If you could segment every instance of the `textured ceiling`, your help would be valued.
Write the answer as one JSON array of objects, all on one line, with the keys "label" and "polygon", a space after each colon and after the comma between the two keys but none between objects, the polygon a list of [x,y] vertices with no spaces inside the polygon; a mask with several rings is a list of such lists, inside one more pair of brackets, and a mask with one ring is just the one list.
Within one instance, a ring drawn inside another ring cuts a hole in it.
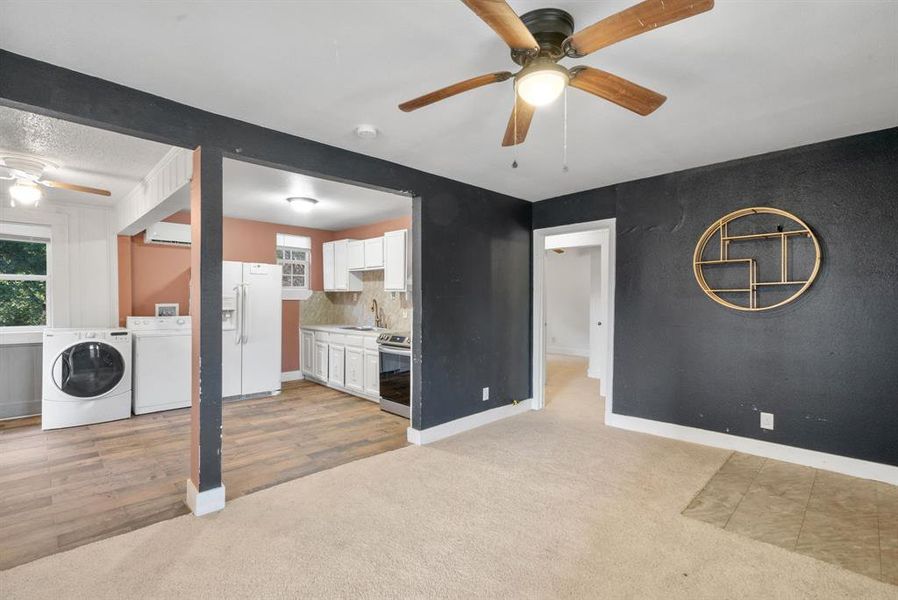
[{"label": "textured ceiling", "polygon": [[[398,217],[411,215],[411,198],[332,181],[325,180],[225,158],[224,165],[223,211],[226,216],[335,231]],[[294,212],[285,199],[291,196],[310,197],[320,201],[313,209],[303,213]]]},{"label": "textured ceiling", "polygon": [[[562,103],[538,110],[527,142],[517,152],[499,147],[512,102],[512,82],[483,88],[407,115],[396,109],[398,102],[470,76],[514,67],[502,41],[458,1],[226,2],[42,2],[0,0],[0,42],[5,48],[212,111],[378,157],[531,200],[804,144],[898,125],[898,1],[719,1],[713,11],[616,44],[573,64],[586,64],[607,70],[668,95],[669,101],[646,119],[573,89],[569,93],[568,173],[562,173]],[[579,28],[633,4],[628,0],[548,2],[572,13]],[[374,123],[383,133],[377,140],[362,141],[352,134],[359,123]],[[511,1],[518,13],[547,5],[544,1]],[[509,168],[516,155],[520,168]]]},{"label": "textured ceiling", "polygon": [[[171,148],[165,145],[14,109],[0,106],[0,156],[11,154],[25,155],[55,163],[59,167],[45,172],[44,178],[109,190],[113,194],[109,197],[60,189],[42,187],[43,197],[52,202],[75,202],[100,205],[112,204],[128,194],[134,187],[165,154]],[[3,206],[8,206],[10,181],[0,181],[0,200]]]}]

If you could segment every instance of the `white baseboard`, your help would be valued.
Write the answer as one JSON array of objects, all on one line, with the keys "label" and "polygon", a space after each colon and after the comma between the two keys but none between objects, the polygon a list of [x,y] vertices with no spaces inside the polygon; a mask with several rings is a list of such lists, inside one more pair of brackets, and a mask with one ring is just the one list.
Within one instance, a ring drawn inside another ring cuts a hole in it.
[{"label": "white baseboard", "polygon": [[304,378],[302,371],[298,370],[295,371],[281,372],[281,382],[303,380]]},{"label": "white baseboard", "polygon": [[199,493],[192,481],[188,478],[186,488],[186,503],[195,516],[200,516],[224,509],[225,503],[225,488],[223,484],[216,488]]},{"label": "white baseboard", "polygon": [[407,430],[407,438],[410,443],[417,445],[422,445],[430,443],[512,416],[531,410],[532,406],[532,399],[527,399],[514,404],[508,404],[422,430],[414,429],[410,427]]},{"label": "white baseboard", "polygon": [[625,415],[611,414],[606,420],[606,425],[683,441],[731,450],[844,474],[856,477],[898,485],[898,467],[759,440]]},{"label": "white baseboard", "polygon": [[553,354],[575,356],[587,358],[589,357],[589,348],[582,348],[553,345],[548,345],[546,348],[546,354]]}]

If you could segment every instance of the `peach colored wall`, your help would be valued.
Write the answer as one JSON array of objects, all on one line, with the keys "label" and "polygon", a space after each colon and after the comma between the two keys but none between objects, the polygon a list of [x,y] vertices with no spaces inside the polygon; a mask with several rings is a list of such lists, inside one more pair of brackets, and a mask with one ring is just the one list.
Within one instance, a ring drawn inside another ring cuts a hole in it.
[{"label": "peach colored wall", "polygon": [[124,326],[126,317],[132,313],[131,265],[132,267],[131,254],[131,238],[128,236],[117,236],[117,263],[119,271],[118,291],[119,303],[119,326]]},{"label": "peach colored wall", "polygon": [[397,218],[335,232],[334,231],[332,239],[342,239],[346,238],[355,239],[363,239],[381,236],[387,231],[391,231],[405,229],[411,229],[412,223],[412,217],[410,216]]},{"label": "peach colored wall", "polygon": [[[119,238],[119,294],[120,320],[123,325],[127,315],[153,315],[157,303],[178,301],[181,314],[189,314],[190,248],[144,243],[144,232],[127,239],[126,235]],[[346,238],[364,239],[381,235],[386,231],[412,227],[410,216],[335,232],[225,217],[223,221],[223,260],[269,263],[275,263],[275,235],[281,233],[309,236],[312,242],[311,290],[323,290],[322,244],[327,241]],[[282,372],[293,371],[300,369],[298,331],[300,319],[299,301],[284,300],[282,306]],[[190,223],[189,212],[180,212],[164,220],[171,222]]]}]

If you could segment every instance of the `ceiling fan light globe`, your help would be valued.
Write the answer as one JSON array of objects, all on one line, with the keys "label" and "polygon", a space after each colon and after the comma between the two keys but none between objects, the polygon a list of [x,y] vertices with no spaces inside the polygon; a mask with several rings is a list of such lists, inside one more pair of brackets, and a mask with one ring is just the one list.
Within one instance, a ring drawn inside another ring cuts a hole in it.
[{"label": "ceiling fan light globe", "polygon": [[569,77],[564,70],[556,68],[544,68],[533,70],[524,74],[517,80],[516,85],[517,92],[521,99],[533,106],[545,106],[556,100],[563,92],[569,81]]},{"label": "ceiling fan light globe", "polygon": [[43,195],[37,185],[32,182],[28,181],[17,180],[9,189],[9,193],[12,200],[22,206],[29,207],[36,206]]}]

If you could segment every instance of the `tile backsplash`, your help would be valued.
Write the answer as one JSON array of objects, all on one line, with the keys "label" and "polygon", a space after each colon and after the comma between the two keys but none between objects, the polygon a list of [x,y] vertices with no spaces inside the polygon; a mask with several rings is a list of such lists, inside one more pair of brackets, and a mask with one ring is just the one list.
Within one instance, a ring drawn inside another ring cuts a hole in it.
[{"label": "tile backsplash", "polygon": [[300,302],[300,325],[346,324],[351,325],[374,325],[374,313],[370,310],[373,299],[377,301],[388,329],[410,332],[412,303],[410,293],[385,292],[383,288],[384,271],[380,270],[362,272],[363,289],[359,292],[332,292],[314,291],[310,299]]}]

